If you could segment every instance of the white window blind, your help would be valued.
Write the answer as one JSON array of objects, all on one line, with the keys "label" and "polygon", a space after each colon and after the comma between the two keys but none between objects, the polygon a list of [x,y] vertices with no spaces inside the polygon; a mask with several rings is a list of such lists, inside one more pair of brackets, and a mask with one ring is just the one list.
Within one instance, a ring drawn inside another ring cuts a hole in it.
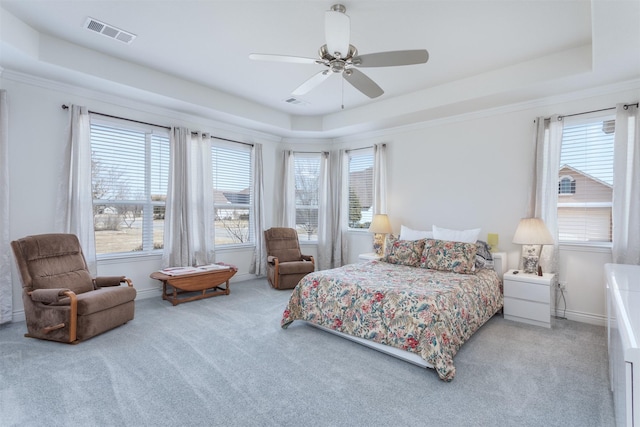
[{"label": "white window blind", "polygon": [[295,175],[296,224],[296,229],[300,240],[305,241],[317,241],[318,223],[318,211],[320,168],[321,153],[294,153]]},{"label": "white window blind", "polygon": [[215,246],[250,243],[254,241],[250,225],[252,220],[251,216],[253,199],[252,192],[252,168],[251,147],[247,145],[238,143],[216,143],[212,148],[212,168],[214,195],[215,227]]},{"label": "white window blind", "polygon": [[578,120],[565,119],[562,142],[558,188],[558,216],[559,238],[561,242],[592,244],[610,243],[612,238],[612,230],[613,156],[615,124],[612,116],[602,116]]},{"label": "white window blind", "polygon": [[92,187],[94,211],[94,225],[97,255],[130,252],[147,252],[163,248],[164,217],[169,165],[169,136],[167,130],[151,126],[133,125],[126,121],[97,118],[92,115],[91,122],[92,169]]},{"label": "white window blind", "polygon": [[348,179],[349,197],[349,228],[360,229],[364,229],[368,228],[372,220],[373,188],[373,171],[374,157],[373,148],[369,149],[350,151],[348,157],[349,161],[348,169],[349,173]]}]

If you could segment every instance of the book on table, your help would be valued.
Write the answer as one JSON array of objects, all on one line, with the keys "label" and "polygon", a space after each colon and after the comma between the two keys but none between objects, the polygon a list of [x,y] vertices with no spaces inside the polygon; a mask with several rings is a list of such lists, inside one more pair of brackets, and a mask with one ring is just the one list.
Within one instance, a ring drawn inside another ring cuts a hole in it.
[{"label": "book on table", "polygon": [[195,266],[177,267],[169,267],[158,271],[162,273],[170,276],[174,276],[199,273],[210,271],[222,270],[226,270],[231,267],[227,265],[215,264],[210,264],[208,265]]}]

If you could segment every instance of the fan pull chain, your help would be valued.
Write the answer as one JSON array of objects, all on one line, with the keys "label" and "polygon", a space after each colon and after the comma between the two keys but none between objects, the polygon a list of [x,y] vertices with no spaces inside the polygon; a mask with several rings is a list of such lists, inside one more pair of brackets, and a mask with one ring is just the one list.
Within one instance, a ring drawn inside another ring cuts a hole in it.
[{"label": "fan pull chain", "polygon": [[342,98],[341,99],[341,109],[344,110],[344,78],[341,79],[341,84],[342,88],[341,93]]}]

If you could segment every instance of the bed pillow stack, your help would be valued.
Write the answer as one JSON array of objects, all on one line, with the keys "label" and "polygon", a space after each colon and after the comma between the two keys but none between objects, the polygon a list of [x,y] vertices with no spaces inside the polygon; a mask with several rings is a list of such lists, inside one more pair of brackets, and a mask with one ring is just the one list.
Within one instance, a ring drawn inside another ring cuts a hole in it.
[{"label": "bed pillow stack", "polygon": [[388,236],[385,254],[382,260],[386,262],[443,271],[449,271],[462,274],[472,274],[479,269],[492,266],[492,259],[489,247],[485,242],[477,240],[481,229],[457,230],[433,226],[432,231],[415,230],[402,225],[400,236]]}]

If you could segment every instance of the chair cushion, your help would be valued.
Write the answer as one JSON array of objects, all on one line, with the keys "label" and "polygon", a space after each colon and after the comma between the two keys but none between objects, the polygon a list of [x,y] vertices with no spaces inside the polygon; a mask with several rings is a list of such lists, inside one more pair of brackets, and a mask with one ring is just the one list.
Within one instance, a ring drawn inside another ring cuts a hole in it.
[{"label": "chair cushion", "polygon": [[298,236],[295,230],[291,228],[281,228],[275,227],[265,231],[265,241],[268,255],[277,257],[280,263],[292,261],[299,261],[303,258],[300,250]]},{"label": "chair cushion", "polygon": [[[136,296],[136,292],[135,288],[127,286],[122,286],[118,287],[108,287],[77,295],[78,309],[78,316],[85,316],[101,311],[109,309],[128,302],[134,300]],[[51,305],[69,305],[69,299],[65,298],[58,303]]]},{"label": "chair cushion", "polygon": [[36,289],[68,288],[78,295],[93,290],[93,283],[91,275],[88,271],[80,245],[76,236],[71,234],[47,234],[35,236],[29,236],[19,240],[21,252],[24,257],[31,281],[25,286]]},{"label": "chair cushion", "polygon": [[293,262],[279,263],[279,272],[281,275],[290,274],[298,274],[302,273],[306,274],[314,271],[314,264],[309,261],[291,261]]}]

